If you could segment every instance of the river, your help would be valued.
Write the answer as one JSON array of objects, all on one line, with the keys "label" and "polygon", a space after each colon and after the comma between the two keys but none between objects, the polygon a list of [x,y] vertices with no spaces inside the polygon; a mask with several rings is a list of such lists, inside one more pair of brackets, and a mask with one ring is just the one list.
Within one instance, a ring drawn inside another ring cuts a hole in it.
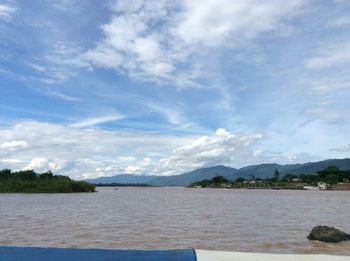
[{"label": "river", "polygon": [[305,191],[271,190],[217,189],[198,189],[167,187],[160,188],[110,188],[98,188],[98,193],[64,194],[0,194],[0,245],[27,246],[73,247],[153,249],[193,248],[251,252],[286,253],[331,253],[350,255],[350,241],[334,244],[308,241],[306,237],[313,226],[320,225],[335,226],[343,231],[350,232],[350,191]]}]

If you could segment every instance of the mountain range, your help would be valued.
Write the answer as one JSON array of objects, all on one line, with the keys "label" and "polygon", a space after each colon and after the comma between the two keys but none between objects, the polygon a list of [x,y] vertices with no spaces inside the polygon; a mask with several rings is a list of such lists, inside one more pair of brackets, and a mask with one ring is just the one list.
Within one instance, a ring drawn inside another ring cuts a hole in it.
[{"label": "mountain range", "polygon": [[252,165],[237,169],[220,165],[206,168],[202,168],[188,172],[179,175],[167,176],[135,175],[129,174],[123,174],[107,177],[101,177],[94,179],[85,180],[94,184],[102,183],[106,184],[113,183],[119,183],[123,184],[132,183],[141,183],[162,186],[186,186],[194,182],[212,178],[219,175],[223,176],[228,179],[234,180],[240,177],[246,178],[250,178],[253,176],[256,178],[266,178],[272,176],[276,169],[280,172],[281,176],[288,174],[308,174],[306,175],[314,174],[318,171],[322,170],[331,165],[334,165],[343,170],[350,170],[350,158],[344,159],[332,159],[315,162],[311,162],[300,164],[288,164],[284,165],[273,163],[266,164]]}]

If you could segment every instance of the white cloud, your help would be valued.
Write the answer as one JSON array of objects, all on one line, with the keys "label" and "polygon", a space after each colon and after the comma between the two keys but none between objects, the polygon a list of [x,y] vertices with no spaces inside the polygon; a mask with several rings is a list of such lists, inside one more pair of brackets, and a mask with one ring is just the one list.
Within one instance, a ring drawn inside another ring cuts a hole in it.
[{"label": "white cloud", "polygon": [[231,163],[234,165],[243,165],[248,162],[246,157],[254,157],[254,152],[253,148],[257,141],[263,138],[261,134],[243,136],[245,135],[234,135],[223,129],[218,129],[215,135],[211,136],[203,136],[193,141],[190,145],[186,145],[174,150],[171,156],[162,160],[163,165],[161,167],[165,170],[164,174],[172,174],[191,170],[202,167],[222,164],[227,165]]},{"label": "white cloud", "polygon": [[32,168],[38,171],[45,171],[49,169],[55,170],[62,174],[69,175],[74,178],[95,177],[98,175],[112,175],[134,170],[146,174],[160,174],[151,172],[158,163],[158,159],[163,157],[176,148],[190,141],[193,137],[179,137],[168,135],[154,135],[138,133],[124,133],[84,128],[75,127],[39,122],[20,122],[10,127],[0,129],[0,144],[4,144],[10,140],[18,141],[25,140],[32,145],[24,150],[0,150],[0,158],[5,159],[16,159],[16,161],[0,161],[0,168],[11,168],[15,169]]},{"label": "white cloud", "polygon": [[110,122],[118,121],[125,118],[125,116],[121,114],[117,113],[112,114],[114,115],[110,115],[104,116],[91,118],[80,121],[71,125],[73,127],[90,127],[92,126]]},{"label": "white cloud", "polygon": [[127,74],[132,77],[139,79],[165,83],[171,83],[182,87],[190,85],[194,86],[199,78],[205,76],[201,71],[205,63],[198,61],[199,57],[211,49],[222,46],[227,47],[242,47],[245,42],[253,39],[262,33],[281,29],[284,21],[295,14],[303,4],[301,0],[285,2],[272,0],[268,1],[258,1],[252,0],[240,2],[227,0],[213,0],[203,1],[195,0],[173,1],[146,1],[136,0],[127,2],[115,1],[111,6],[114,14],[110,22],[102,26],[104,37],[95,47],[84,54],[83,59],[89,61],[95,66],[119,71]]},{"label": "white cloud", "polygon": [[11,16],[15,13],[16,9],[15,8],[5,4],[0,4],[0,19],[6,19],[6,20],[10,18],[11,18]]},{"label": "white cloud", "polygon": [[228,45],[234,45],[242,43],[244,40],[256,38],[258,34],[280,28],[282,20],[290,16],[301,7],[304,1],[290,1],[286,2],[276,1],[258,1],[252,0],[236,2],[229,0],[208,0],[204,2],[200,0],[188,0],[184,2],[183,11],[177,19],[180,21],[175,28],[175,33],[187,44],[192,44],[209,46]]},{"label": "white cloud", "polygon": [[124,172],[127,174],[135,174],[141,172],[141,168],[140,170],[138,166],[129,165],[125,168]]},{"label": "white cloud", "polygon": [[[93,70],[94,67],[109,69],[141,81],[149,81],[162,84],[170,84],[180,87],[192,87],[205,86],[209,77],[207,55],[219,48],[244,49],[247,42],[251,41],[265,33],[277,32],[279,36],[285,32],[287,20],[297,14],[306,0],[298,0],[286,2],[275,0],[258,1],[254,0],[249,0],[241,2],[226,0],[209,0],[205,1],[191,0],[172,1],[168,0],[134,0],[132,1],[110,1],[109,6],[112,13],[110,21],[101,26],[102,37],[93,48],[87,49],[82,48],[80,44],[67,41],[57,41],[46,55],[37,59],[34,64],[30,65],[38,74],[38,79],[47,84],[61,83],[75,77],[79,69]],[[77,5],[71,0],[54,1],[53,6],[61,10],[69,11]]]},{"label": "white cloud", "polygon": [[1,144],[0,145],[0,149],[5,150],[15,151],[16,150],[28,148],[29,146],[27,142],[22,140],[15,140],[11,141],[5,142]]},{"label": "white cloud", "polygon": [[23,168],[24,169],[32,169],[39,172],[43,172],[49,170],[55,171],[59,171],[63,169],[66,165],[66,161],[64,160],[55,160],[44,158],[33,158],[28,165]]}]

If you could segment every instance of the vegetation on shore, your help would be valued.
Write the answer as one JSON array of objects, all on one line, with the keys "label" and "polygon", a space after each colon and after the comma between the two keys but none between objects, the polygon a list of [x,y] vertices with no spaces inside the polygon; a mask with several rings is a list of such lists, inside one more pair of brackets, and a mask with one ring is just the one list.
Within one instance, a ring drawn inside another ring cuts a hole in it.
[{"label": "vegetation on shore", "polygon": [[87,182],[81,181],[75,181],[66,176],[59,175],[55,175],[50,171],[43,173],[39,174],[32,170],[11,171],[10,169],[4,169],[0,171],[0,193],[63,193],[86,192],[95,192],[95,186]]},{"label": "vegetation on shore", "polygon": [[291,174],[286,174],[282,178],[277,168],[271,177],[263,179],[259,178],[255,178],[253,175],[248,179],[240,177],[235,180],[229,180],[222,176],[217,176],[209,180],[206,179],[201,181],[192,183],[189,187],[218,188],[259,188],[282,189],[303,189],[304,186],[317,186],[318,182],[323,182],[327,184],[336,188],[337,184],[341,182],[350,182],[350,170],[341,170],[335,166],[329,166],[323,170],[318,172],[314,175],[309,175],[301,174],[297,175]]}]

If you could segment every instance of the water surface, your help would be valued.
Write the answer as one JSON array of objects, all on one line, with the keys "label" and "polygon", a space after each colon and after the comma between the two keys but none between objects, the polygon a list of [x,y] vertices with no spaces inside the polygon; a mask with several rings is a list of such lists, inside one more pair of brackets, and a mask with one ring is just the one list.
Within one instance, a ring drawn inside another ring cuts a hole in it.
[{"label": "water surface", "polygon": [[99,188],[97,193],[65,194],[0,194],[0,245],[42,246],[65,247],[126,248],[149,249],[194,248],[238,251],[284,253],[333,253],[350,255],[350,241],[336,244],[307,241],[306,237],[313,226],[322,224],[336,227],[350,233],[350,191],[299,191],[204,189],[172,188],[106,188]]}]

